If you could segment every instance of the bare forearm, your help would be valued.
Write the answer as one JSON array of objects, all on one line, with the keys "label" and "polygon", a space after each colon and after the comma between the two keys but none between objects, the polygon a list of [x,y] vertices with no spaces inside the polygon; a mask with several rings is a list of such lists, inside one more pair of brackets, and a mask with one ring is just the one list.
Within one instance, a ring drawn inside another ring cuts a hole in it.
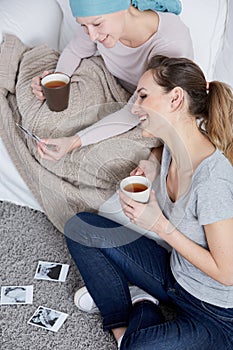
[{"label": "bare forearm", "polygon": [[[165,218],[161,217],[160,222],[161,229],[158,228],[158,222],[156,225],[156,232],[157,234],[159,230],[159,236],[165,241],[193,265],[207,275],[221,283],[227,285],[230,283],[225,281],[228,279],[224,276],[224,272],[217,263],[210,251],[204,248],[188,238],[174,227],[172,229],[171,225]],[[164,228],[166,224],[167,228],[165,233]],[[166,223],[163,222],[166,221]]]},{"label": "bare forearm", "polygon": [[77,148],[81,147],[81,141],[78,135],[75,135],[71,137],[71,145],[69,151],[71,151]]}]

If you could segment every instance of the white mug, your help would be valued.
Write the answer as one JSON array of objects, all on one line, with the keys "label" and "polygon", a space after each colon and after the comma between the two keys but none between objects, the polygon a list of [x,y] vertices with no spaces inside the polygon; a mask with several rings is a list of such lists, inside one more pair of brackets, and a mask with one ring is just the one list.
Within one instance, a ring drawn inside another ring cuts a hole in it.
[{"label": "white mug", "polygon": [[130,176],[125,178],[121,181],[120,186],[121,191],[129,197],[136,201],[143,203],[147,203],[149,199],[151,190],[151,183],[149,179],[143,176]]}]

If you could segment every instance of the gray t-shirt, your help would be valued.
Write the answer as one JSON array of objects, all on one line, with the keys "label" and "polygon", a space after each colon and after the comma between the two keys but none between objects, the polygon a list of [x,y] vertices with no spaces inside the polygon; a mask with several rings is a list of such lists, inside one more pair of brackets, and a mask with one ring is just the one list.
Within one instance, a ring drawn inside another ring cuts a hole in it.
[{"label": "gray t-shirt", "polygon": [[[167,193],[166,183],[166,179],[171,159],[171,155],[167,146],[164,146],[160,175],[153,184],[158,202],[164,214],[179,231],[192,240],[204,248],[208,249],[206,238],[203,225],[209,224],[223,220],[233,218],[233,167],[220,151],[216,150],[211,156],[202,161],[195,171],[192,178],[192,183],[189,191],[175,202],[171,201]],[[194,266],[181,255],[173,249],[171,256],[171,267],[174,277],[180,285],[192,295],[201,300],[217,306],[229,308],[233,308],[233,286],[226,286],[218,282],[205,274]]]}]

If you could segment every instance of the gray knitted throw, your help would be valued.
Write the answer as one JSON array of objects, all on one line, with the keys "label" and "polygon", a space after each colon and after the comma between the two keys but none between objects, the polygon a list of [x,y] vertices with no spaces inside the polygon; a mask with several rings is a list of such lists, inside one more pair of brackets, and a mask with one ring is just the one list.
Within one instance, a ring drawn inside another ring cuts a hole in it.
[{"label": "gray knitted throw", "polygon": [[124,177],[137,165],[140,159],[146,159],[150,152],[150,148],[154,146],[156,140],[143,138],[139,128],[135,128],[129,132],[71,152],[57,163],[40,159],[35,142],[24,136],[20,130],[16,129],[15,121],[20,123],[40,137],[50,137],[54,138],[73,135],[80,130],[94,123],[108,114],[117,110],[128,100],[129,95],[116,81],[106,68],[103,61],[100,57],[85,58],[72,77],[69,108],[62,112],[51,112],[45,103],[36,99],[31,90],[31,79],[45,70],[54,70],[59,54],[45,45],[31,48],[24,45],[16,36],[5,34],[0,50],[0,135],[17,169],[40,204],[48,218],[58,230],[63,231],[64,223],[77,212],[84,211],[96,211],[102,203],[114,193],[118,186],[120,180]]}]

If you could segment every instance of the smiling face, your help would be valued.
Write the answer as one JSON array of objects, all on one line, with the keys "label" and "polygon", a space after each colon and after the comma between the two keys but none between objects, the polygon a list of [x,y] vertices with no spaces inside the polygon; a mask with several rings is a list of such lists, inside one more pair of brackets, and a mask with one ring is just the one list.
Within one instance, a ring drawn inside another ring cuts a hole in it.
[{"label": "smiling face", "polygon": [[132,113],[138,115],[140,120],[143,131],[143,136],[148,137],[154,136],[154,130],[158,128],[155,127],[158,126],[169,117],[171,97],[172,92],[166,93],[163,88],[156,83],[152,75],[152,71],[146,71],[143,75],[139,81],[137,91],[137,98],[132,108]]},{"label": "smiling face", "polygon": [[104,45],[105,47],[110,48],[114,47],[119,40],[120,40],[124,33],[125,20],[125,16],[126,10],[121,11],[109,14],[99,16],[83,17],[79,17],[75,20],[82,26],[84,30],[89,36],[92,41],[97,41]]}]

